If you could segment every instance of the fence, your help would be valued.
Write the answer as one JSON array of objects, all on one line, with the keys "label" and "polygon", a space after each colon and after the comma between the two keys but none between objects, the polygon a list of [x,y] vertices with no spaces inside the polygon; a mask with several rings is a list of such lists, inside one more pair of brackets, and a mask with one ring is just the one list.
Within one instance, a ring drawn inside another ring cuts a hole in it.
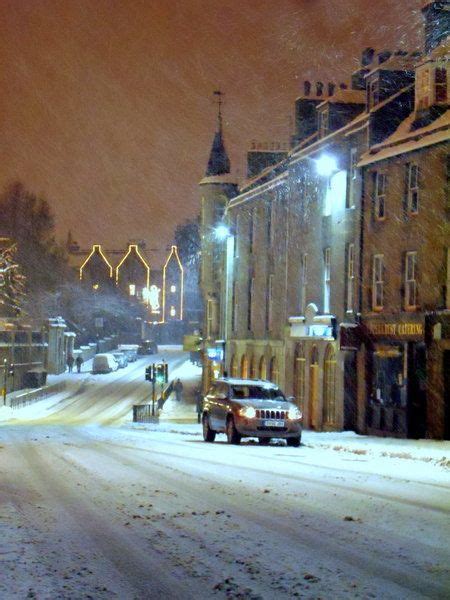
[{"label": "fence", "polygon": [[7,399],[7,405],[14,409],[21,408],[23,407],[44,399],[51,395],[65,390],[67,384],[63,381],[48,386],[26,391],[15,395]]}]

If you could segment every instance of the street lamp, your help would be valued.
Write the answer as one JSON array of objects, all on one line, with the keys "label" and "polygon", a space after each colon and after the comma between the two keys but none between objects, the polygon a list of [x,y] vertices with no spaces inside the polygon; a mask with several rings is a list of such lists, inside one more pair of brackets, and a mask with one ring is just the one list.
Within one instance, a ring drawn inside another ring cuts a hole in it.
[{"label": "street lamp", "polygon": [[230,236],[230,230],[225,224],[221,223],[214,228],[215,237],[220,241],[223,241]]},{"label": "street lamp", "polygon": [[338,170],[337,163],[336,159],[332,156],[327,154],[322,154],[319,158],[315,160],[316,164],[316,168],[317,172],[320,176],[329,177]]}]

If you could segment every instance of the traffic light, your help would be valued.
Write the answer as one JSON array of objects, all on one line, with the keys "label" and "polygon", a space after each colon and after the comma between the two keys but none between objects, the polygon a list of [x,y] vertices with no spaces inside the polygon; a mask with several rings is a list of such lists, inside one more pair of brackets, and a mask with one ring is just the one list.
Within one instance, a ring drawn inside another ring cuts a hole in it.
[{"label": "traffic light", "polygon": [[8,373],[9,376],[14,376],[14,365],[12,362],[9,366]]},{"label": "traffic light", "polygon": [[153,370],[154,365],[149,365],[145,370],[145,380],[148,381],[153,381],[154,373],[153,374],[154,368]]},{"label": "traffic light", "polygon": [[160,384],[167,383],[168,381],[168,367],[167,363],[160,363],[155,365],[155,369],[156,371],[155,376],[156,382]]}]

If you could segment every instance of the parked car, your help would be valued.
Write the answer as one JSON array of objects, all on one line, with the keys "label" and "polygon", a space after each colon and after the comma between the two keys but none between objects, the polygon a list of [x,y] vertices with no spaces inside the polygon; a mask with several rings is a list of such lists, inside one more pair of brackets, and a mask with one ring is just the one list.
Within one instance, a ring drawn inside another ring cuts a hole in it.
[{"label": "parked car", "polygon": [[117,351],[112,353],[114,357],[118,363],[118,367],[121,368],[125,368],[128,364],[128,359],[125,353],[121,351]]},{"label": "parked car", "polygon": [[293,402],[293,398],[286,398],[277,385],[263,380],[252,380],[232,378],[225,378],[214,381],[208,393],[204,398],[202,415],[203,435],[205,442],[214,442],[217,433],[225,433],[229,444],[239,444],[242,437],[257,437],[261,444],[266,445],[270,442],[271,438],[285,438],[288,446],[298,447],[301,441],[302,425],[302,413]]},{"label": "parked car", "polygon": [[138,344],[121,344],[117,347],[119,351],[125,353],[129,362],[133,362],[137,360],[137,356]]},{"label": "parked car", "polygon": [[104,353],[100,354],[96,354],[93,360],[92,373],[95,374],[109,373],[118,369],[118,363],[114,357],[112,353]]},{"label": "parked car", "polygon": [[152,340],[144,340],[146,341],[142,341],[138,348],[138,354],[143,355],[149,355],[154,354],[158,352],[158,347],[156,341]]}]

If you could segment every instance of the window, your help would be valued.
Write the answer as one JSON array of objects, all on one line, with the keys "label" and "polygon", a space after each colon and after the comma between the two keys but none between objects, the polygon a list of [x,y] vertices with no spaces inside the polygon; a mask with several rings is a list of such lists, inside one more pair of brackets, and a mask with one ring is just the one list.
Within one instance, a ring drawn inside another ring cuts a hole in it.
[{"label": "window", "polygon": [[268,280],[267,292],[266,315],[266,330],[269,331],[272,329],[273,311],[273,274],[270,274]]},{"label": "window", "polygon": [[301,262],[301,314],[304,314],[306,306],[307,283],[308,279],[308,256],[306,253],[302,255]]},{"label": "window", "polygon": [[175,293],[176,291],[176,287],[175,285],[171,285],[170,290],[171,293]]},{"label": "window", "polygon": [[170,315],[171,317],[175,317],[176,313],[176,310],[174,306],[171,306],[170,311]]},{"label": "window", "polygon": [[354,244],[349,244],[347,248],[347,270],[346,287],[347,285],[346,294],[346,309],[348,313],[354,310],[354,285],[355,281],[354,266]]},{"label": "window", "polygon": [[237,309],[236,288],[236,283],[237,282],[233,281],[232,288],[232,296],[231,303],[232,301],[231,312],[231,330],[234,332],[236,329],[236,317]]},{"label": "window", "polygon": [[447,71],[445,67],[440,68],[436,68],[435,73],[435,99],[436,103],[447,103]]},{"label": "window", "polygon": [[329,132],[329,108],[327,105],[319,114],[319,118],[320,122],[319,123],[320,137],[325,137]]},{"label": "window", "polygon": [[257,226],[256,217],[256,209],[252,209],[250,213],[249,232],[249,253],[252,253],[254,248],[254,244],[256,236],[256,224]]},{"label": "window", "polygon": [[417,104],[416,108],[420,110],[428,108],[430,105],[430,73],[429,69],[423,69],[418,72],[417,100]]},{"label": "window", "polygon": [[417,269],[417,252],[407,252],[405,259],[405,309],[415,309],[417,306],[417,283],[416,279]]},{"label": "window", "polygon": [[236,259],[239,255],[238,249],[239,245],[239,218],[237,214],[234,221],[235,244],[234,242],[234,256]]},{"label": "window", "polygon": [[384,292],[384,255],[379,254],[373,256],[372,277],[372,310],[383,310]]},{"label": "window", "polygon": [[136,288],[135,284],[130,284],[129,287],[129,295],[131,296],[135,296],[136,294]]},{"label": "window", "polygon": [[374,215],[376,220],[385,220],[385,206],[386,188],[386,184],[387,178],[385,174],[376,172],[375,175],[375,188],[374,211]]},{"label": "window", "polygon": [[267,207],[267,244],[270,245],[272,240],[272,203],[269,203]]},{"label": "window", "polygon": [[254,287],[255,281],[254,277],[250,277],[248,283],[248,291],[247,298],[248,296],[247,315],[247,328],[250,332],[252,329],[253,305]]},{"label": "window", "polygon": [[330,310],[330,287],[331,265],[331,249],[327,247],[324,251],[324,287],[323,310],[324,314],[329,314]]},{"label": "window", "polygon": [[408,213],[414,214],[418,214],[419,204],[419,169],[418,165],[414,164],[407,164],[407,209]]},{"label": "window", "polygon": [[376,79],[370,82],[369,91],[369,108],[371,108],[377,105],[378,104],[380,99],[379,94],[379,81],[380,80]]},{"label": "window", "polygon": [[355,208],[355,200],[354,196],[356,192],[356,184],[358,177],[358,169],[357,165],[358,161],[358,148],[351,148],[350,153],[350,164],[349,179],[348,194],[346,200],[346,208]]}]

